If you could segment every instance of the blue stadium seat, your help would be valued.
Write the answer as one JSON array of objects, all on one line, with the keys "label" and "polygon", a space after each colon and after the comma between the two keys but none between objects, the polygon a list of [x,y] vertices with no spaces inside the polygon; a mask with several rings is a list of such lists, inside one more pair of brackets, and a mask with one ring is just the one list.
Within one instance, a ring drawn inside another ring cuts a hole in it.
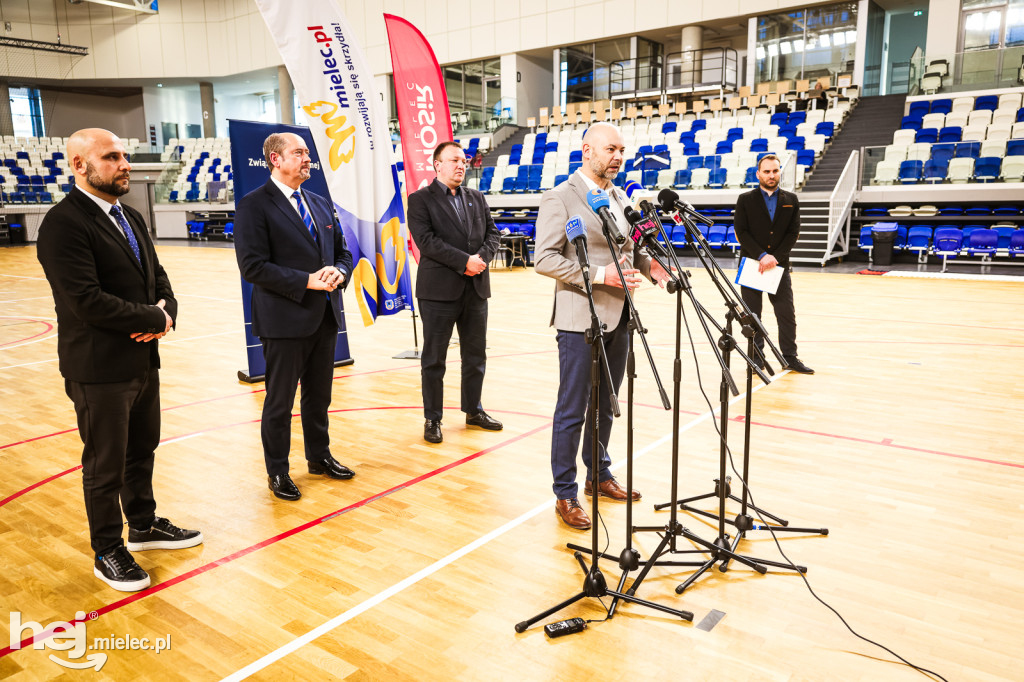
[{"label": "blue stadium seat", "polygon": [[787,125],[779,127],[778,134],[779,137],[790,138],[797,136],[796,127],[797,126],[788,124]]},{"label": "blue stadium seat", "polygon": [[992,215],[1007,216],[1016,216],[1020,214],[1020,211],[1016,205],[1002,205],[995,207],[992,211]]},{"label": "blue stadium seat", "polygon": [[963,242],[963,235],[960,229],[954,226],[940,226],[935,229],[933,237],[933,253],[943,258],[943,271],[945,268],[946,260],[954,258],[960,253]]},{"label": "blue stadium seat", "polygon": [[683,225],[674,225],[671,232],[671,240],[673,248],[680,248],[688,246],[688,239],[686,229]]},{"label": "blue stadium seat", "polygon": [[727,169],[719,167],[712,170],[709,176],[707,188],[714,189],[721,189],[725,186],[727,175]]},{"label": "blue stadium seat", "polygon": [[176,202],[180,199],[178,198],[179,194],[178,190],[172,190],[169,194],[169,201],[172,202]]},{"label": "blue stadium seat", "polygon": [[878,206],[880,207],[869,207],[862,210],[862,215],[875,217],[876,216],[888,216],[888,209],[885,207]]},{"label": "blue stadium seat", "polygon": [[984,110],[995,111],[998,105],[999,95],[981,95],[975,98],[975,110]]},{"label": "blue stadium seat", "polygon": [[582,152],[581,150],[574,150],[570,151],[569,158],[569,163],[580,163],[583,161]]},{"label": "blue stadium seat", "polygon": [[1012,257],[1016,257],[1019,255],[1024,255],[1024,228],[1018,228],[1011,234],[1009,249],[1009,255]]},{"label": "blue stadium seat", "polygon": [[695,134],[692,130],[681,133],[679,136],[678,142],[685,144],[695,142]]},{"label": "blue stadium seat", "polygon": [[1006,156],[1020,156],[1024,155],[1024,139],[1011,139],[1007,141],[1006,152]]},{"label": "blue stadium seat", "polygon": [[707,119],[698,119],[692,121],[690,130],[693,132],[700,130],[705,130],[707,127]]},{"label": "blue stadium seat", "polygon": [[988,216],[993,214],[993,209],[985,205],[977,204],[975,205],[969,206],[965,209],[964,214],[970,216]]},{"label": "blue stadium seat", "polygon": [[647,189],[654,189],[657,184],[658,170],[644,170],[642,174],[642,184]]},{"label": "blue stadium seat", "polygon": [[786,149],[796,151],[803,150],[805,146],[805,138],[800,136],[794,136],[789,138],[786,145]]},{"label": "blue stadium seat", "polygon": [[1018,109],[1015,122],[1019,122],[1024,121],[1024,107],[1022,107]]},{"label": "blue stadium seat", "polygon": [[915,135],[915,143],[928,143],[933,144],[938,141],[938,130],[934,128],[920,128]]},{"label": "blue stadium seat", "polygon": [[861,228],[858,241],[861,249],[866,251],[870,254],[873,247],[873,240],[872,225],[866,225]]},{"label": "blue stadium seat", "polygon": [[486,193],[490,192],[493,179],[493,174],[489,175],[482,175],[477,189],[482,193]]},{"label": "blue stadium seat", "polygon": [[721,167],[721,155],[717,154],[715,155],[709,155],[704,157],[703,167],[708,169],[713,170],[717,169]]},{"label": "blue stadium seat", "polygon": [[704,157],[700,156],[687,156],[687,169],[691,171],[704,167]]},{"label": "blue stadium seat", "polygon": [[991,182],[998,178],[1000,173],[1002,159],[998,157],[981,157],[976,160],[975,164],[974,179],[978,182]]},{"label": "blue stadium seat", "polygon": [[948,164],[936,159],[930,159],[924,165],[923,174],[923,178],[926,183],[941,183],[947,178]]},{"label": "blue stadium seat", "polygon": [[727,244],[727,237],[728,225],[720,223],[716,223],[709,227],[707,240],[713,249],[721,249]]},{"label": "blue stadium seat", "polygon": [[954,158],[955,154],[955,143],[940,143],[932,146],[931,153],[931,159],[947,165],[950,159]]},{"label": "blue stadium seat", "polygon": [[968,245],[970,236],[972,233],[978,230],[986,229],[985,225],[976,224],[978,225],[966,225],[961,228],[963,239],[963,243],[965,247]]},{"label": "blue stadium seat", "polygon": [[582,167],[582,162],[570,162],[568,170],[570,175],[574,173],[577,170]]},{"label": "blue stadium seat", "polygon": [[806,122],[807,116],[806,111],[794,111],[789,113],[788,122],[791,125],[798,125]]},{"label": "blue stadium seat", "polygon": [[803,149],[798,151],[797,156],[797,164],[802,165],[809,167],[813,166],[815,158],[814,150],[808,149]]},{"label": "blue stadium seat", "polygon": [[909,117],[921,119],[925,115],[931,112],[930,111],[931,103],[926,100],[922,101],[915,101],[910,104],[908,114]]},{"label": "blue stadium seat", "polygon": [[768,152],[768,140],[765,138],[757,138],[752,140],[751,141],[749,151],[754,152]]},{"label": "blue stadium seat", "polygon": [[746,169],[744,183],[744,187],[751,188],[759,186],[759,181],[756,174],[757,170],[756,166],[751,166]]},{"label": "blue stadium seat", "polygon": [[223,235],[228,239],[233,239],[234,226],[234,222],[230,221],[224,225],[223,231]]},{"label": "blue stadium seat", "polygon": [[689,188],[691,181],[691,171],[687,169],[680,169],[676,171],[674,182],[674,187],[680,189],[685,189]]},{"label": "blue stadium seat", "polygon": [[919,160],[904,160],[900,165],[898,176],[901,183],[906,184],[913,184],[921,181],[923,170],[923,162]]},{"label": "blue stadium seat", "polygon": [[741,127],[733,127],[728,130],[727,135],[727,139],[731,141],[742,139],[744,135],[744,129]]},{"label": "blue stadium seat", "polygon": [[[930,113],[936,113],[949,114],[952,110],[952,99],[946,98],[942,99],[936,99],[931,102]],[[911,105],[911,109],[913,109],[913,105]]]},{"label": "blue stadium seat", "polygon": [[504,177],[501,192],[504,193],[513,193],[515,190],[516,177]]},{"label": "blue stadium seat", "polygon": [[959,126],[947,126],[940,129],[939,134],[938,141],[943,143],[948,142],[960,142],[962,135],[962,128]]},{"label": "blue stadium seat", "polygon": [[968,244],[968,256],[980,255],[990,257],[996,254],[999,235],[995,229],[987,228],[981,228],[975,230],[970,233]]},{"label": "blue stadium seat", "polygon": [[715,153],[719,155],[722,154],[731,153],[733,150],[733,140],[729,140],[725,140],[719,141],[716,145]]},{"label": "blue stadium seat", "polygon": [[902,117],[900,128],[903,129],[909,129],[920,130],[922,126],[922,118],[916,117],[912,115]]},{"label": "blue stadium seat", "polygon": [[554,181],[555,187],[567,181],[569,176],[566,174],[561,174],[556,176]]},{"label": "blue stadium seat", "polygon": [[789,116],[787,112],[782,112],[778,113],[771,114],[770,121],[770,125],[776,125],[781,127],[787,125]]},{"label": "blue stadium seat", "polygon": [[665,134],[677,131],[677,122],[673,121],[667,121],[662,124],[661,133]]},{"label": "blue stadium seat", "polygon": [[918,225],[909,228],[906,248],[911,251],[915,251],[921,254],[925,254],[929,249],[933,231],[931,226]]},{"label": "blue stadium seat", "polygon": [[834,136],[835,127],[835,123],[831,121],[821,121],[815,125],[815,134],[824,135],[830,139]]},{"label": "blue stadium seat", "polygon": [[894,242],[894,249],[904,250],[907,246],[908,236],[908,230],[907,226],[898,224],[896,235]]},{"label": "blue stadium seat", "polygon": [[956,143],[955,151],[955,157],[960,158],[966,158],[968,157],[976,159],[980,156],[980,142],[974,141]]},{"label": "blue stadium seat", "polygon": [[735,230],[733,225],[729,225],[727,229],[726,244],[735,252],[739,249],[740,245],[739,241],[735,234]]},{"label": "blue stadium seat", "polygon": [[684,144],[683,154],[686,156],[692,156],[700,154],[700,149],[699,144],[695,143]]}]

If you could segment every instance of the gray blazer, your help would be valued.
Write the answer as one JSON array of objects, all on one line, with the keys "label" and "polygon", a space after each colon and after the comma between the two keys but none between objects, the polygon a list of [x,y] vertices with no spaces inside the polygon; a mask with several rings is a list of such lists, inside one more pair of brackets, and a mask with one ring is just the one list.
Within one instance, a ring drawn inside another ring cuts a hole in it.
[{"label": "gray blazer", "polygon": [[[591,326],[590,310],[585,291],[582,273],[573,244],[567,239],[565,226],[570,217],[578,214],[584,219],[587,229],[587,248],[592,275],[596,266],[607,266],[606,273],[614,271],[613,258],[603,234],[600,218],[590,207],[587,201],[587,185],[577,173],[573,173],[567,181],[543,194],[536,223],[535,268],[537,273],[556,279],[554,306],[550,325],[561,331],[583,332]],[[602,284],[593,286],[596,310],[601,321],[610,331],[616,327],[620,319],[625,299],[625,290]],[[621,247],[621,253],[628,258],[622,268],[636,268],[650,280],[650,259],[645,254],[636,252],[632,241],[628,240]]]}]

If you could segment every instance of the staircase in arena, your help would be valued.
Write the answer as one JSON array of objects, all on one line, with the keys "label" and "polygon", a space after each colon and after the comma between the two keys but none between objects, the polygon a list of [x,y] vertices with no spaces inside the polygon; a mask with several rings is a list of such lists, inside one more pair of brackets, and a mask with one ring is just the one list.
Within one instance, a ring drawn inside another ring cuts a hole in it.
[{"label": "staircase in arena", "polygon": [[[832,196],[853,152],[859,152],[862,147],[884,146],[891,143],[893,132],[899,127],[905,107],[906,94],[861,98],[843,126],[819,161],[798,195],[800,199],[801,219],[801,235],[791,254],[791,260],[795,262],[825,264],[829,259],[844,256],[849,252],[849,224],[847,218],[835,238],[830,239],[830,208]],[[840,218],[849,212],[856,189],[859,163],[847,169],[837,200],[837,208]]]},{"label": "staircase in arena", "polygon": [[894,131],[899,128],[905,107],[906,94],[896,94],[883,96],[861,97],[822,157],[815,165],[803,188],[803,192],[831,192],[847,162],[850,152],[865,147],[891,145]]}]

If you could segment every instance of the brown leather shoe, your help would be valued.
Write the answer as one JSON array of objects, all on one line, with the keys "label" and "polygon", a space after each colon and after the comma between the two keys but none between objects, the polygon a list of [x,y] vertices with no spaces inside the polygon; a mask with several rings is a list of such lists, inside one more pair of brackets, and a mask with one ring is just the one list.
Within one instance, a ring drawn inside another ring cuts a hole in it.
[{"label": "brown leather shoe", "polygon": [[564,500],[560,499],[556,501],[556,512],[564,523],[572,528],[579,530],[587,530],[591,528],[591,522],[589,517],[579,503],[577,497]]},{"label": "brown leather shoe", "polygon": [[[627,497],[626,489],[621,486],[614,477],[604,481],[599,484],[599,497],[606,497],[618,501],[626,501]],[[589,478],[586,482],[584,491],[587,496],[592,495],[592,486]],[[640,500],[642,496],[638,490],[632,489],[632,499],[634,502]]]}]

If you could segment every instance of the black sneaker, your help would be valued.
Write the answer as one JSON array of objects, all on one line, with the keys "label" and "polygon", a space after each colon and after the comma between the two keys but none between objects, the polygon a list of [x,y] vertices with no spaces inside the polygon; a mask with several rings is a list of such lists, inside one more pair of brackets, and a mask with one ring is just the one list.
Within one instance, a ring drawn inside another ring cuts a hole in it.
[{"label": "black sneaker", "polygon": [[151,528],[144,530],[129,529],[127,548],[132,551],[141,551],[155,549],[178,549],[192,547],[203,542],[203,537],[201,532],[197,530],[188,530],[177,527],[164,517],[155,517]]},{"label": "black sneaker", "polygon": [[136,563],[126,547],[122,545],[96,558],[94,569],[94,575],[116,590],[130,592],[140,591],[149,587],[151,583],[149,575]]}]

